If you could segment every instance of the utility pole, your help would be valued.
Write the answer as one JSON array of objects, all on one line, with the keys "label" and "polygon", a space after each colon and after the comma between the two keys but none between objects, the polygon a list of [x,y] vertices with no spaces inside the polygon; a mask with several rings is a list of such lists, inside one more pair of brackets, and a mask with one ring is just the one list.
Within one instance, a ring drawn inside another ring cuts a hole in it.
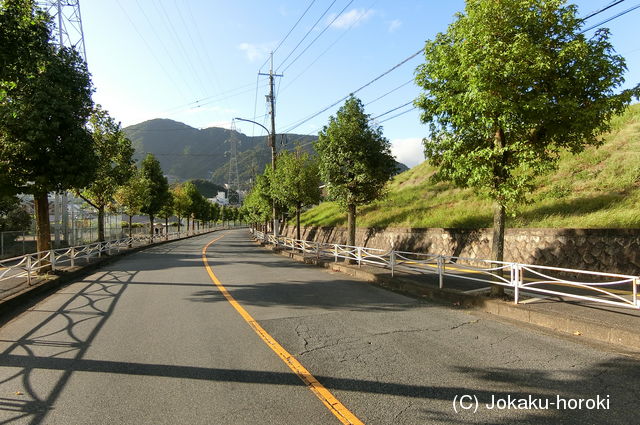
[{"label": "utility pole", "polygon": [[[282,77],[282,74],[274,74],[273,69],[273,52],[270,53],[270,70],[268,74],[264,73],[259,73],[259,75],[265,75],[269,76],[270,94],[266,97],[270,104],[271,126],[271,131],[269,135],[269,142],[272,152],[272,168],[275,173],[276,167],[276,144],[275,121],[275,95],[274,93],[275,77]],[[273,233],[276,238],[278,235],[278,220],[275,200],[274,199],[272,208],[273,220]]]},{"label": "utility pole", "polygon": [[[229,205],[240,205],[240,191],[238,167],[237,154],[237,146],[240,142],[236,133],[235,121],[233,120],[230,131],[230,138],[226,142],[230,144],[229,157],[228,175],[227,184],[227,197],[229,201]],[[235,187],[235,194],[232,193]]]}]

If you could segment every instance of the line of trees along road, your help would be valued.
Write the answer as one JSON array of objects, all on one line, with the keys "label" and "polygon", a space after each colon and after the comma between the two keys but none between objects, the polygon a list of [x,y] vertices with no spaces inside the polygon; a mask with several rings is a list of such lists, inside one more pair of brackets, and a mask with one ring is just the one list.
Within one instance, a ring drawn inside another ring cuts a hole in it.
[{"label": "line of trees along road", "polygon": [[[51,249],[48,192],[73,191],[98,211],[98,240],[104,241],[104,218],[106,209],[122,209],[128,214],[131,230],[131,216],[142,213],[149,215],[152,233],[155,216],[167,219],[175,213],[191,220],[191,227],[195,222],[238,219],[237,211],[223,211],[204,199],[193,186],[187,189],[189,199],[186,206],[170,188],[157,160],[151,154],[143,160],[139,169],[134,165],[131,141],[126,138],[119,124],[99,105],[94,105],[91,98],[93,87],[86,64],[75,50],[54,43],[51,30],[53,26],[50,16],[36,6],[34,0],[4,0],[0,5],[0,196],[9,206],[17,193],[33,194],[36,216],[37,252]],[[174,205],[182,205],[178,211]]]},{"label": "line of trees along road", "polygon": [[[601,143],[598,136],[609,129],[610,118],[624,111],[634,97],[640,97],[640,84],[632,89],[620,90],[626,68],[624,58],[614,52],[607,29],[598,29],[591,38],[582,33],[584,21],[577,17],[577,7],[562,0],[467,0],[464,11],[458,14],[447,30],[424,44],[424,64],[417,67],[415,82],[422,90],[413,104],[422,111],[421,121],[429,125],[429,137],[423,140],[427,160],[437,168],[432,182],[449,181],[461,187],[473,187],[494,201],[493,261],[503,261],[505,216],[516,213],[518,205],[527,202],[534,178],[555,168],[561,151],[579,153],[587,146]],[[337,201],[348,214],[349,244],[354,245],[357,206],[368,203],[384,195],[384,186],[389,177],[389,146],[379,127],[371,124],[359,100],[351,96],[320,133],[315,147],[318,154],[319,174],[326,187],[329,199]],[[289,206],[282,181],[290,174],[300,179],[306,166],[298,162],[293,170],[267,171],[257,179],[245,205],[250,221],[265,223],[270,219],[269,204],[274,197]],[[494,285],[492,295],[502,295],[502,286]]]}]

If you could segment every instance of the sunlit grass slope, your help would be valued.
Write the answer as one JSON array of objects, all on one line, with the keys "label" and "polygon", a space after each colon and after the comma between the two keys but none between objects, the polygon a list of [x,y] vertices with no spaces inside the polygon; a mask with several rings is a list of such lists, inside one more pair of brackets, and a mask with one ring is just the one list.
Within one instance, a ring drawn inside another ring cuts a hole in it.
[{"label": "sunlit grass slope", "polygon": [[[640,104],[634,104],[622,115],[613,119],[611,132],[604,136],[604,143],[599,147],[592,147],[577,155],[563,154],[558,169],[538,179],[535,190],[530,197],[531,203],[521,207],[519,212],[508,220],[508,227],[625,228],[640,228]],[[410,227],[417,228],[436,227],[469,228],[492,227],[492,201],[481,198],[472,189],[459,189],[447,183],[434,184],[430,179],[435,169],[425,162],[420,165],[395,177],[388,185],[388,194],[385,199],[360,208],[357,221],[358,227]],[[302,225],[325,226],[346,226],[346,215],[334,203],[326,202],[302,214]]]}]

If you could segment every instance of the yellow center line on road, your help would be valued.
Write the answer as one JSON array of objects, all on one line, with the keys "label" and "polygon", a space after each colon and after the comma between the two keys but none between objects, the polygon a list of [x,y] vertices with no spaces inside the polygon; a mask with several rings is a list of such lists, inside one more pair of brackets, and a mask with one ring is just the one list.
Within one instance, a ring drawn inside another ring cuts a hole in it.
[{"label": "yellow center line on road", "polygon": [[212,281],[227,300],[256,333],[307,386],[330,411],[339,419],[342,424],[349,425],[365,425],[350,411],[327,389],[291,354],[282,347],[233,297],[217,278],[208,262],[206,251],[211,245],[225,236],[224,235],[212,240],[203,247],[202,252],[202,259],[205,267]]}]

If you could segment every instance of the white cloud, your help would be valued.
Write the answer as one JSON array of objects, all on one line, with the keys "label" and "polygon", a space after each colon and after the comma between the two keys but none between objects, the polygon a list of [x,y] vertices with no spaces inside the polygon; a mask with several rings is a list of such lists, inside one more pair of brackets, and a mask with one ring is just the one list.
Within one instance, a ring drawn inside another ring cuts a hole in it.
[{"label": "white cloud", "polygon": [[421,138],[405,138],[403,139],[397,139],[391,140],[391,150],[397,161],[402,163],[411,168],[419,164],[424,161],[424,150]]},{"label": "white cloud", "polygon": [[[375,12],[371,9],[367,10],[363,9],[352,9],[352,10],[341,15],[331,24],[331,27],[339,29],[345,29],[350,27],[353,25],[358,25],[362,23],[374,15]],[[335,13],[334,15],[329,17],[329,21],[332,21],[336,17]]]},{"label": "white cloud", "polygon": [[394,32],[402,26],[402,22],[396,18],[389,23],[388,32],[392,33]]},{"label": "white cloud", "polygon": [[239,45],[238,48],[243,51],[244,51],[249,61],[253,62],[254,60],[262,59],[266,57],[270,51],[270,45],[264,44],[256,44],[248,43],[244,42]]}]

